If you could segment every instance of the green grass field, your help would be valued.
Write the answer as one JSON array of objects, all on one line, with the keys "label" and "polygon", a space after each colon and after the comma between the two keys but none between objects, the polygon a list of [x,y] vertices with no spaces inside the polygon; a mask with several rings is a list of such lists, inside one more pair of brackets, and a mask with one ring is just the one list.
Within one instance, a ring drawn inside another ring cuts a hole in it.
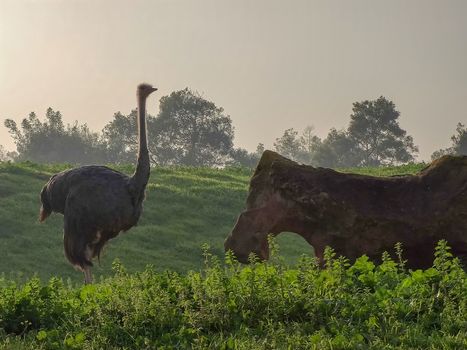
[{"label": "green grass field", "polygon": [[[144,210],[138,226],[110,241],[103,253],[100,265],[96,264],[94,271],[96,277],[108,275],[113,261],[116,257],[131,271],[139,271],[149,264],[160,270],[183,272],[201,267],[201,245],[208,242],[214,254],[223,257],[223,242],[245,204],[251,170],[238,168],[226,169],[191,168],[153,168],[148,186]],[[16,279],[19,275],[29,277],[35,274],[45,279],[55,276],[69,278],[77,282],[82,280],[81,274],[73,270],[64,257],[62,244],[63,216],[55,213],[42,224],[38,224],[39,198],[40,190],[52,174],[70,167],[66,165],[41,165],[29,163],[14,164],[0,163],[0,252],[0,273]],[[278,238],[282,253],[288,262],[294,262],[302,253],[311,254],[313,250],[300,236],[290,233],[283,233]],[[424,164],[399,167],[364,169],[344,169],[350,171],[381,176],[410,173],[420,170]],[[116,168],[125,173],[131,174],[134,169],[130,166]]]}]

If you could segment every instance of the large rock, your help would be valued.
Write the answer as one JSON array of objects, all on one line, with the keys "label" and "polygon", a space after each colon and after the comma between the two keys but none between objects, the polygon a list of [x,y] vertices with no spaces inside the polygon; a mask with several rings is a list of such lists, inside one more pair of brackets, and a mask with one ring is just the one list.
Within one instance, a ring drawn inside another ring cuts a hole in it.
[{"label": "large rock", "polygon": [[377,177],[342,173],[329,169],[300,165],[271,151],[265,151],[251,180],[246,210],[240,215],[236,224],[225,243],[225,249],[232,249],[239,261],[246,262],[250,253],[254,252],[262,259],[268,259],[267,235],[286,231],[299,233],[314,248],[316,256],[322,261],[325,246],[331,246],[339,255],[343,255],[353,260],[364,253],[374,260],[379,260],[383,251],[394,252],[394,245],[398,242],[402,243],[407,265],[412,268],[425,268],[432,265],[435,244],[442,239],[447,240],[454,253],[466,262],[467,254],[467,157],[443,156],[416,175],[385,177]]}]

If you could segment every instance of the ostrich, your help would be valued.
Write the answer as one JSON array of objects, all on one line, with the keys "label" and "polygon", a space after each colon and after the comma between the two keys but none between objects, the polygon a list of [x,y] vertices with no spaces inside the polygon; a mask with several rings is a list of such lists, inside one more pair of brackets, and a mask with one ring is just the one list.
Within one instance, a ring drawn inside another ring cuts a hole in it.
[{"label": "ostrich", "polygon": [[53,212],[64,214],[64,246],[65,256],[73,266],[84,273],[85,283],[89,285],[92,281],[91,267],[93,258],[100,255],[102,248],[108,240],[115,237],[122,231],[126,231],[137,224],[142,211],[142,204],[145,194],[145,190],[150,174],[150,167],[147,143],[145,114],[146,100],[149,95],[157,89],[147,84],[140,84],[137,88],[139,149],[136,170],[131,177],[104,166],[91,165],[79,167],[61,172],[52,176],[42,190],[40,196],[42,204],[40,211],[39,222],[43,221]]}]

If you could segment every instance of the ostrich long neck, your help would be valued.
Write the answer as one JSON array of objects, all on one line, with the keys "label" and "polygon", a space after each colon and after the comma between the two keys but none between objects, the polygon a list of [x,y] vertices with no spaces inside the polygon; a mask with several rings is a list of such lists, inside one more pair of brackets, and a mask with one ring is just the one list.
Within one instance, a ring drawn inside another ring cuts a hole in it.
[{"label": "ostrich long neck", "polygon": [[149,155],[147,143],[146,126],[145,114],[146,112],[146,97],[142,96],[138,96],[138,124],[139,146],[137,164],[135,172],[132,177],[131,181],[133,189],[139,192],[144,191],[148,181],[150,173],[150,168]]}]

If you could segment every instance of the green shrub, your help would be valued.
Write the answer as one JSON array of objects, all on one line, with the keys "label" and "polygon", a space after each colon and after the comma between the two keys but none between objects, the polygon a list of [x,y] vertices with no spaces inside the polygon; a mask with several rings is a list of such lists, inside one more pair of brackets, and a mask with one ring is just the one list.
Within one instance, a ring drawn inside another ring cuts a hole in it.
[{"label": "green shrub", "polygon": [[182,274],[174,272],[158,272],[151,266],[141,272],[129,274],[119,262],[113,264],[114,275],[93,285],[73,286],[55,278],[44,284],[36,277],[20,285],[4,278],[0,280],[0,348],[49,349],[96,349],[100,348],[155,349],[191,348],[198,349],[404,349],[459,349],[467,347],[467,275],[457,259],[453,258],[446,243],[442,241],[438,244],[434,266],[426,270],[407,271],[401,262],[395,262],[385,253],[381,265],[376,265],[364,255],[352,264],[342,257],[336,257],[332,250],[327,249],[325,268],[320,270],[315,259],[303,256],[297,266],[287,267],[275,251],[269,263],[258,263],[252,256],[252,263],[246,266],[238,264],[229,253],[223,263],[204,246],[204,270]]}]

